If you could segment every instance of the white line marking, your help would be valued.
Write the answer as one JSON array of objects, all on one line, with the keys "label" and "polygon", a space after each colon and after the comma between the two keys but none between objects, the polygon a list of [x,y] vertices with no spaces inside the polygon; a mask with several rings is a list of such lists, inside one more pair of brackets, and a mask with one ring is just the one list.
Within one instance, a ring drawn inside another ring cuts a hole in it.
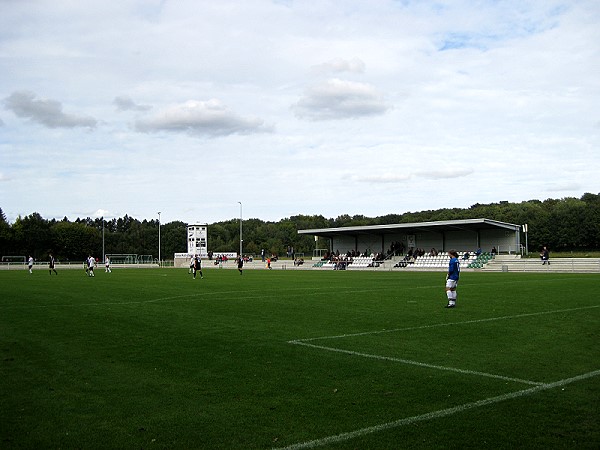
[{"label": "white line marking", "polygon": [[483,319],[470,320],[461,322],[441,323],[414,327],[400,328],[385,330],[372,331],[339,335],[331,336],[325,336],[288,341],[288,343],[296,344],[302,342],[309,342],[317,340],[336,339],[351,337],[370,335],[417,330],[458,325],[488,322],[502,320],[506,320],[519,318],[568,312],[591,309],[600,307],[600,305],[594,305],[583,307],[573,308],[558,310],[545,311],[532,313],[525,313],[516,315],[495,317]]},{"label": "white line marking", "polygon": [[64,308],[89,307],[90,306],[115,306],[124,305],[143,304],[160,302],[165,301],[175,301],[187,298],[198,297],[208,295],[207,293],[199,293],[195,294],[190,294],[152,299],[136,301],[116,302],[99,302],[83,303],[61,304],[23,305],[25,304],[17,305],[9,305],[0,307],[0,309],[9,309],[7,308],[19,309],[32,308],[30,309],[49,308],[57,307]]},{"label": "white line marking", "polygon": [[450,408],[407,418],[328,437],[291,445],[282,449],[291,450],[310,448],[345,441],[368,434],[417,422],[447,416],[459,412],[483,406],[549,389],[600,375],[600,370],[571,378],[548,384],[515,378],[506,377],[499,375],[423,363],[421,362],[358,352],[313,344],[308,342],[319,340],[342,339],[348,337],[360,336],[443,327],[455,325],[469,324],[511,319],[599,308],[600,304],[591,306],[539,312],[489,318],[450,323],[440,323],[436,324],[376,331],[302,339],[288,341],[289,344],[300,345],[313,348],[375,359],[391,361],[423,367],[480,376],[533,385],[535,387]]},{"label": "white line marking", "polygon": [[596,370],[588,373],[554,382],[537,386],[523,390],[464,404],[454,407],[414,416],[360,429],[353,431],[295,444],[285,447],[280,447],[280,450],[292,450],[309,449],[325,445],[347,441],[351,439],[386,430],[428,420],[450,416],[454,414],[481,407],[509,400],[534,394],[540,392],[591,378],[600,375],[600,370]]},{"label": "white line marking", "polygon": [[491,378],[537,386],[545,384],[544,383],[516,378],[507,377],[499,375],[450,367],[442,366],[403,359],[378,355],[364,353],[348,350],[311,344],[299,341],[291,341],[290,343],[297,345],[301,345],[313,348],[352,355],[362,357],[380,360],[397,362],[399,363],[440,370],[455,372],[464,374],[481,376]]},{"label": "white line marking", "polygon": [[[178,301],[187,298],[194,300],[195,297],[210,297],[227,295],[244,294],[244,300],[257,299],[261,299],[265,297],[262,291],[234,290],[229,291],[207,291],[196,293],[156,298],[154,299],[136,300],[121,302],[97,302],[87,303],[55,304],[48,304],[34,305],[19,303],[6,305],[1,303],[0,310],[7,309],[33,309],[44,308],[61,307],[65,308],[70,307],[95,306],[114,305],[122,305],[143,304],[173,301]],[[331,295],[319,289],[320,288],[301,288],[294,290],[297,292],[289,292],[285,295],[292,296],[299,296],[308,291],[319,291],[314,294]],[[366,290],[362,291],[347,291],[348,293],[365,292],[374,292],[371,290]],[[257,295],[248,295],[248,293],[256,293]]]}]

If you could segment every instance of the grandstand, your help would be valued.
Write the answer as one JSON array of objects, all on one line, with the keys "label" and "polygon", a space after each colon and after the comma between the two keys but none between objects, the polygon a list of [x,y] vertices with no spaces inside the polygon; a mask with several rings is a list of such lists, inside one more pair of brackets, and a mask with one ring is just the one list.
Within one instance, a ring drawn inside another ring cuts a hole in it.
[{"label": "grandstand", "polygon": [[[434,248],[444,253],[451,249],[455,249],[459,251],[473,251],[479,247],[488,251],[495,247],[500,253],[509,254],[516,254],[522,251],[520,236],[522,226],[483,218],[481,219],[472,219],[411,223],[314,229],[298,230],[298,234],[316,236],[329,243],[329,252],[344,255],[349,253],[370,255],[381,254],[388,256],[402,255],[411,248],[419,248],[427,250]],[[399,247],[405,251],[395,251]]]},{"label": "grandstand", "polygon": [[[313,264],[311,268],[330,269],[365,269],[370,268],[438,270],[446,270],[449,260],[446,252],[450,249],[457,249],[462,259],[464,253],[483,248],[496,249],[506,254],[515,254],[521,252],[520,236],[521,226],[487,219],[467,219],[443,221],[412,223],[299,230],[298,233],[312,235],[329,242],[328,254],[337,256],[329,256],[326,261],[321,258]],[[470,256],[461,261],[462,268],[481,269],[493,258],[491,252],[478,252],[480,256]],[[419,250],[415,257],[412,250]],[[423,249],[432,249],[427,252]],[[410,250],[411,257],[407,256]]]},{"label": "grandstand", "polygon": [[[469,259],[464,259],[465,252],[459,252],[459,259],[462,271],[503,272],[540,272],[563,273],[600,273],[600,258],[558,258],[552,259],[550,264],[542,265],[538,258],[523,258],[519,255],[496,255],[489,253],[483,253],[478,256],[470,256]],[[384,261],[377,261],[372,257],[361,257],[343,261],[343,265],[336,261],[324,260],[317,261],[305,268],[332,270],[346,269],[351,270],[383,270],[416,271],[439,271],[443,272],[448,269],[449,259],[448,254],[432,255],[428,254],[414,258],[412,262],[405,260],[406,256],[395,256]]]},{"label": "grandstand", "polygon": [[[443,253],[432,254],[428,253],[421,256],[411,257],[404,255],[397,256],[384,259],[379,259],[374,256],[345,257],[335,257],[330,260],[321,260],[314,263],[311,268],[331,269],[335,270],[354,269],[377,268],[397,268],[443,270],[447,270],[450,258],[447,253]],[[486,252],[479,255],[465,256],[466,252],[459,252],[459,259],[461,264],[461,268],[478,269],[484,268],[488,262],[494,259],[495,255]]]},{"label": "grandstand", "polygon": [[[414,261],[406,264],[397,263],[395,267],[410,268],[429,268],[434,269],[436,268],[447,269],[450,259],[447,253],[434,255],[428,254],[414,258]],[[458,252],[461,268],[480,269],[484,267],[487,263],[495,258],[495,255],[490,253],[482,253],[479,255],[473,255],[468,252]]]}]

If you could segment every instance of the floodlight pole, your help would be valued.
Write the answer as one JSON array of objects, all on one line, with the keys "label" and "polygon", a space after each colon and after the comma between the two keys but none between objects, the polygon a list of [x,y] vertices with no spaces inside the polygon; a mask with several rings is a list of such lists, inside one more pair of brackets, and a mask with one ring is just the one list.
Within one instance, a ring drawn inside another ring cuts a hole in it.
[{"label": "floodlight pole", "polygon": [[102,262],[106,261],[105,260],[105,233],[104,218],[102,215]]},{"label": "floodlight pole", "polygon": [[158,251],[159,267],[161,263],[161,220],[160,215],[161,217],[161,213],[159,210],[158,215]]},{"label": "floodlight pole", "polygon": [[239,248],[240,246],[239,254],[240,259],[242,256],[243,245],[242,228],[243,219],[242,216],[242,202],[239,202],[238,200],[238,202],[240,206],[240,241]]}]

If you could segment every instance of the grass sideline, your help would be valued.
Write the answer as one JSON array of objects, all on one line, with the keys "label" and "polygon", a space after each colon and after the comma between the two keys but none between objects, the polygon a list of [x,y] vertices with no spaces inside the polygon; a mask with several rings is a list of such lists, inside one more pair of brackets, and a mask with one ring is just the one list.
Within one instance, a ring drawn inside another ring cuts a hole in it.
[{"label": "grass sideline", "polygon": [[257,271],[209,270],[203,279],[192,280],[186,269],[114,269],[112,275],[99,271],[93,280],[77,270],[66,270],[50,277],[47,271],[0,271],[0,447],[5,448],[208,448],[216,449],[293,448],[598,448],[600,444],[600,348],[600,311],[598,274],[463,273],[456,310],[445,310],[444,273],[329,271]]}]

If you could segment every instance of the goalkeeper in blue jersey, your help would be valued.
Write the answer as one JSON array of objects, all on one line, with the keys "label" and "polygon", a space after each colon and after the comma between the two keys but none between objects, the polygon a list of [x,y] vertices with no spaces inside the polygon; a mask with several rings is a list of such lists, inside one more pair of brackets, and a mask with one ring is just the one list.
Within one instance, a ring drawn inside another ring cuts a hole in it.
[{"label": "goalkeeper in blue jersey", "polygon": [[460,275],[460,263],[458,259],[458,253],[454,250],[449,250],[448,254],[450,258],[448,272],[446,276],[446,294],[448,299],[448,303],[446,308],[454,308],[456,305],[457,294],[456,291],[458,282]]}]

